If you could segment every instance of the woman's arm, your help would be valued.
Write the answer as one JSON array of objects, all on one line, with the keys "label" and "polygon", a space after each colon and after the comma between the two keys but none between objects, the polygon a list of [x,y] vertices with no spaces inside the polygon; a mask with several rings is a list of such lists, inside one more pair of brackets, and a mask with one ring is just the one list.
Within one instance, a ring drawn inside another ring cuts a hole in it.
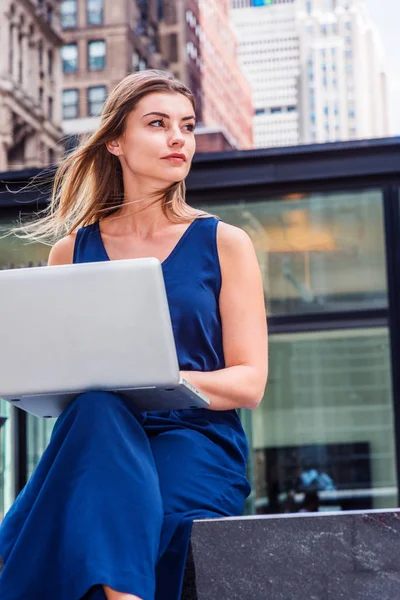
[{"label": "woman's arm", "polygon": [[181,372],[182,376],[209,397],[211,410],[226,410],[240,408],[254,409],[258,406],[264,394],[268,371],[267,328],[262,279],[254,248],[250,238],[243,230],[220,222],[217,231],[217,241],[222,277],[222,285],[219,303],[222,323],[223,345],[226,368],[211,372],[189,371]]}]

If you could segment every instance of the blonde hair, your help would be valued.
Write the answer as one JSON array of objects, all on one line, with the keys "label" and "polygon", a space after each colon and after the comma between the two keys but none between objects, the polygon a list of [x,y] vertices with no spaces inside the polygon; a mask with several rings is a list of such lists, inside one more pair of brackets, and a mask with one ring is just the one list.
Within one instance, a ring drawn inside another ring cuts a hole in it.
[{"label": "blonde hair", "polygon": [[[127,117],[135,108],[140,100],[150,93],[161,92],[179,93],[188,98],[195,111],[195,99],[190,89],[170,73],[158,70],[146,70],[128,75],[112,90],[104,105],[99,128],[61,161],[56,172],[49,206],[35,215],[33,222],[16,227],[11,231],[19,237],[51,243],[58,239],[117,211],[124,203],[124,190],[121,165],[118,158],[109,152],[106,147],[107,143],[118,138],[124,133]],[[184,222],[200,217],[207,217],[211,214],[190,207],[186,202],[186,189],[184,180],[174,183],[167,188],[154,194],[156,202],[161,202],[163,212],[172,222]]]}]

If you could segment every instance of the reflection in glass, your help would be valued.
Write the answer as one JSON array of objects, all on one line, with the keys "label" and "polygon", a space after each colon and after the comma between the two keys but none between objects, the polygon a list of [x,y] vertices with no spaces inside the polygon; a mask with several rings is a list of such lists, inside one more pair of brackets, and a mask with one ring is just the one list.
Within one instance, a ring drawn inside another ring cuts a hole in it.
[{"label": "reflection in glass", "polygon": [[360,192],[303,195],[297,194],[274,200],[254,202],[241,202],[237,198],[235,204],[212,205],[205,208],[225,221],[245,229],[252,239],[256,249],[264,281],[264,287],[268,312],[273,315],[310,313],[386,307],[387,301],[382,196],[380,191],[369,190]]},{"label": "reflection in glass", "polygon": [[27,428],[28,436],[27,443],[28,447],[27,454],[27,465],[28,477],[30,477],[39,461],[50,440],[50,438],[56,419],[44,419],[28,414],[27,417]]},{"label": "reflection in glass", "polygon": [[265,398],[253,414],[254,482],[256,499],[255,506],[258,513],[296,512],[302,510],[344,510],[394,507],[397,503],[397,487],[395,471],[393,419],[388,332],[385,328],[276,335],[270,336],[270,372]]},{"label": "reflection in glass", "polygon": [[11,408],[10,404],[0,398],[0,522],[11,504],[13,499],[12,462],[11,424]]},{"label": "reflection in glass", "polygon": [[50,246],[36,242],[29,242],[23,241],[13,235],[3,237],[15,223],[0,221],[0,269],[14,268],[32,266],[40,266],[46,264],[50,250]]}]

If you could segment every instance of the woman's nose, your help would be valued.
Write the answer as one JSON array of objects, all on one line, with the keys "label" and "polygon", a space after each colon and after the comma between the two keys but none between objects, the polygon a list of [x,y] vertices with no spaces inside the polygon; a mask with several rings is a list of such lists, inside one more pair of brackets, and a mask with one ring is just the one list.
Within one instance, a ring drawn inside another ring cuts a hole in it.
[{"label": "woman's nose", "polygon": [[177,144],[183,145],[185,140],[182,132],[179,127],[178,129],[171,130],[170,141],[171,145]]}]

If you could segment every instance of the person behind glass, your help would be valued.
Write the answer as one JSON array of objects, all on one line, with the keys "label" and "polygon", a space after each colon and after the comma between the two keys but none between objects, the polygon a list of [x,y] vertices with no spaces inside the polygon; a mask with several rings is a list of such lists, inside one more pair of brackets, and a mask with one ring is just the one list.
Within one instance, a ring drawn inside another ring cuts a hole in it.
[{"label": "person behind glass", "polygon": [[184,570],[193,519],[241,515],[250,487],[246,477],[247,442],[236,409],[255,409],[262,399],[267,379],[267,328],[261,275],[252,241],[245,232],[185,203],[185,183],[195,150],[195,101],[189,89],[167,72],[150,70],[128,75],[113,90],[105,103],[99,129],[63,160],[56,175],[53,196],[48,215],[24,227],[26,237],[62,236],[50,250],[48,265],[150,257],[161,260],[181,374],[210,398],[210,409],[138,412],[131,401],[110,392],[92,392],[79,395],[58,418],[49,444],[29,482],[11,507],[0,529],[0,554],[4,563],[0,579],[1,600],[77,600],[81,598],[117,600],[178,600],[181,594]]}]

